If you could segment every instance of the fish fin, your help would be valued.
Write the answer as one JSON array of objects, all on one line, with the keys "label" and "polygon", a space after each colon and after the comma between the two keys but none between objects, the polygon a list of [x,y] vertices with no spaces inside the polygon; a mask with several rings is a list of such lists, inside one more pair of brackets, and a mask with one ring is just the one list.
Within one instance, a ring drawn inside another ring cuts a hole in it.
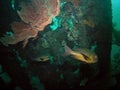
[{"label": "fish fin", "polygon": [[72,49],[70,49],[66,44],[64,47],[65,52],[64,52],[63,56],[66,56],[71,55],[72,51],[73,53]]}]

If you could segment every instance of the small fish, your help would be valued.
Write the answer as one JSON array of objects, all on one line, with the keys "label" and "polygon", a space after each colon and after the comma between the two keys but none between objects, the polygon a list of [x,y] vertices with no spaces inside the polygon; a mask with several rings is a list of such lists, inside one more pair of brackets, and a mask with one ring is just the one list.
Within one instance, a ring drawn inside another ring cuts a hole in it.
[{"label": "small fish", "polygon": [[40,62],[44,62],[50,60],[48,55],[43,55],[45,56],[41,56],[33,59],[35,61]]},{"label": "small fish", "polygon": [[68,55],[74,56],[72,57],[83,62],[88,63],[96,63],[98,59],[97,55],[95,53],[88,49],[82,48],[84,49],[80,48],[79,48],[75,50],[70,49],[67,45],[64,46],[65,52],[63,55],[64,56],[70,56]]}]

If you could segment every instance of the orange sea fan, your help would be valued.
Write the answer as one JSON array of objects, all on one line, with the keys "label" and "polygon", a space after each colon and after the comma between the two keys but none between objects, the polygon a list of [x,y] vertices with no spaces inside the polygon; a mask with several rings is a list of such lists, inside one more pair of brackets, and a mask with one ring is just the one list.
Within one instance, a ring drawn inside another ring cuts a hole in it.
[{"label": "orange sea fan", "polygon": [[30,25],[23,22],[13,22],[11,25],[12,28],[14,33],[13,36],[5,35],[3,36],[5,37],[0,38],[0,42],[4,43],[3,44],[3,45],[8,46],[8,44],[15,44],[21,41],[24,41],[23,46],[24,47],[25,47],[27,43],[29,38],[33,38],[37,36],[37,32],[39,32],[35,29],[33,27],[32,29]]},{"label": "orange sea fan", "polygon": [[8,44],[15,44],[21,41],[25,41],[24,42],[23,46],[25,47],[27,43],[29,38],[35,38],[37,35],[38,31],[40,31],[44,30],[45,26],[46,26],[52,22],[52,17],[54,17],[58,15],[60,11],[60,1],[58,0],[32,0],[29,2],[21,1],[19,5],[19,6],[21,9],[22,10],[18,11],[17,12],[22,21],[20,22],[13,22],[11,25],[11,27],[14,33],[13,38],[12,36],[4,35],[4,37],[0,38],[0,43],[1,41],[4,45],[8,46]]},{"label": "orange sea fan", "polygon": [[23,21],[26,23],[30,24],[32,27],[36,27],[36,29],[38,29],[40,31],[44,29],[46,25],[50,24],[52,22],[52,18],[53,16],[57,16],[59,13],[59,6],[60,8],[59,3],[60,3],[59,0],[31,0],[31,2],[26,4],[25,2],[21,2],[20,4],[21,10],[16,12],[18,13],[18,14],[22,20]]}]

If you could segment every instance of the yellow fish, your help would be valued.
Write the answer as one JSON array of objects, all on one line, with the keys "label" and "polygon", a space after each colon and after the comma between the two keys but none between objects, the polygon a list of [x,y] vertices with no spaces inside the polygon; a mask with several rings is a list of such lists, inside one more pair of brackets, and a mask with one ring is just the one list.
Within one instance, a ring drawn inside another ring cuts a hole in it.
[{"label": "yellow fish", "polygon": [[43,55],[45,56],[39,56],[41,57],[34,58],[34,61],[40,62],[44,62],[50,60],[48,55]]},{"label": "yellow fish", "polygon": [[96,63],[98,59],[97,55],[95,53],[88,49],[83,48],[82,50],[82,48],[80,49],[81,48],[74,50],[70,49],[67,45],[64,46],[65,52],[63,55],[64,56],[70,56],[68,55],[74,56],[72,57],[83,62],[88,63]]}]

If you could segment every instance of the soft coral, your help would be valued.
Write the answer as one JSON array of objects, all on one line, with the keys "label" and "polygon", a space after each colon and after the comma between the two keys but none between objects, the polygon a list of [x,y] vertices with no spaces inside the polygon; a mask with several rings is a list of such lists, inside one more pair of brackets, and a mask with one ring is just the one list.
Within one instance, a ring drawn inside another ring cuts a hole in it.
[{"label": "soft coral", "polygon": [[12,31],[13,29],[14,34],[13,36],[5,35],[3,36],[5,37],[0,38],[0,40],[4,45],[8,46],[8,44],[15,44],[21,41],[24,41],[23,47],[25,47],[28,42],[28,39],[31,38],[35,38],[37,35],[38,31],[40,31],[44,30],[45,26],[46,26],[52,22],[52,17],[57,16],[59,13],[60,5],[59,7],[60,1],[58,0],[31,0],[31,2],[26,2],[24,1],[20,2],[20,6],[18,6],[22,8],[21,9],[20,11],[17,11],[18,15],[20,16],[21,20],[20,22],[13,22],[11,25]]}]

